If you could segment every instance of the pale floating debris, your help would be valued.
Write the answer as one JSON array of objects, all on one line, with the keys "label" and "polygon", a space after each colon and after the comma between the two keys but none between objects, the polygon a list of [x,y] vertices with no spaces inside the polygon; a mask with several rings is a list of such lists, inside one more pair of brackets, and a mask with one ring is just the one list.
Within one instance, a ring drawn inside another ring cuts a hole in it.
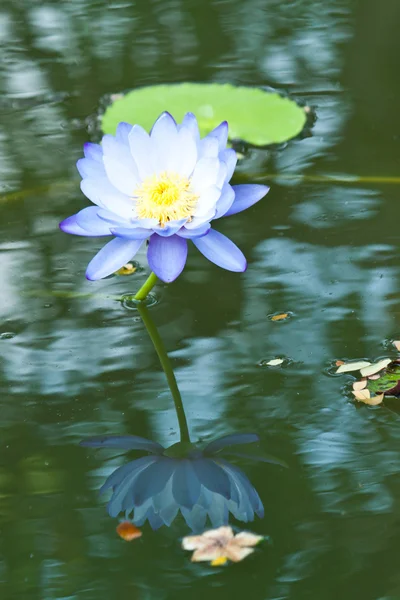
[{"label": "pale floating debris", "polygon": [[279,313],[281,314],[276,314],[271,317],[271,320],[275,322],[276,321],[284,320],[288,318],[289,314],[290,313]]},{"label": "pale floating debris", "polygon": [[284,359],[278,358],[274,359],[272,359],[264,364],[272,366],[278,366],[284,363]]},{"label": "pale floating debris", "polygon": [[191,562],[210,561],[212,566],[219,566],[224,564],[229,560],[233,562],[239,562],[254,551],[253,547],[263,540],[263,536],[256,535],[249,532],[244,532],[234,535],[232,528],[229,526],[223,526],[217,529],[207,531],[201,535],[183,537],[182,544],[182,549],[194,551]]},{"label": "pale floating debris", "polygon": [[360,391],[367,387],[367,379],[363,379],[365,380],[355,381],[353,384],[353,390],[356,391]]},{"label": "pale floating debris", "polygon": [[368,377],[368,380],[376,380],[380,379],[381,375],[378,373],[379,374],[372,375]]},{"label": "pale floating debris", "polygon": [[338,367],[338,368],[335,373],[342,373],[349,372],[357,370],[360,370],[367,367],[371,365],[371,363],[367,361],[356,361],[358,362],[346,363]]},{"label": "pale floating debris", "polygon": [[392,362],[392,359],[388,358],[386,358],[375,363],[360,369],[360,372],[362,376],[368,377],[374,375],[383,369],[391,362]]},{"label": "pale floating debris", "polygon": [[382,401],[384,397],[384,393],[371,397],[370,392],[368,389],[364,389],[359,391],[354,391],[352,392],[356,399],[368,405],[379,405]]},{"label": "pale floating debris", "polygon": [[345,362],[341,360],[337,360],[335,363],[335,366],[339,367],[340,366],[344,365],[345,363]]},{"label": "pale floating debris", "polygon": [[398,351],[400,352],[400,341],[393,341],[393,344]]}]

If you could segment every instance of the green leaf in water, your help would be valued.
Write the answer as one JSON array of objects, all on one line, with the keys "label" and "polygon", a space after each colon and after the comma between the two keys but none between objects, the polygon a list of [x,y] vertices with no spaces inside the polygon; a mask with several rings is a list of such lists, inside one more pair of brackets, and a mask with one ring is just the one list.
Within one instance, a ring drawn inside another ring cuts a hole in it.
[{"label": "green leaf in water", "polygon": [[390,390],[394,389],[400,381],[400,365],[393,362],[388,366],[387,371],[382,374],[380,378],[375,380],[368,380],[368,388],[372,393],[384,392],[386,393]]},{"label": "green leaf in water", "polygon": [[255,87],[238,87],[228,84],[183,83],[151,86],[136,89],[124,95],[118,95],[102,116],[101,125],[104,133],[115,134],[118,123],[123,121],[140,125],[149,132],[157,117],[164,111],[170,112],[179,123],[186,113],[191,112],[196,115],[202,136],[206,135],[223,121],[228,121],[230,140],[240,140],[252,145],[259,146],[283,142],[298,135],[305,125],[307,118],[306,110],[287,97]]}]

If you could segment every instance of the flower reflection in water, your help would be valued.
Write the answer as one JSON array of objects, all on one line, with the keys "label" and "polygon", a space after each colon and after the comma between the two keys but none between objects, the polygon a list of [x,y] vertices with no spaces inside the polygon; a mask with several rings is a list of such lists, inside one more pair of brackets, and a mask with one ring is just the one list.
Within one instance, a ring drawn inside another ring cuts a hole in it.
[{"label": "flower reflection in water", "polygon": [[[112,490],[112,495],[108,505],[108,512],[113,518],[124,512],[126,518],[131,517],[136,526],[142,526],[147,519],[154,530],[164,525],[170,526],[180,511],[189,527],[196,532],[203,530],[208,517],[213,528],[229,523],[229,512],[238,520],[246,522],[252,521],[256,515],[262,519],[264,512],[263,504],[257,492],[243,471],[224,458],[228,456],[245,456],[234,449],[236,445],[258,442],[257,434],[231,434],[213,441],[202,450],[190,442],[180,442],[165,449],[159,444],[137,436],[115,436],[90,438],[81,442],[81,446],[139,450],[145,450],[148,454],[116,469],[107,479],[100,491]],[[250,458],[285,465],[276,459],[261,457],[246,456]]]}]

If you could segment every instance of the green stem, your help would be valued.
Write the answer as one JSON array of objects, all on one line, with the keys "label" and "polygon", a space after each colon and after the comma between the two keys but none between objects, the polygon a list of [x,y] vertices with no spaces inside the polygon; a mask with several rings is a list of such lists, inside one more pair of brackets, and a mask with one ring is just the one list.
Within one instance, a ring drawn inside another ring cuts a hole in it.
[{"label": "green stem", "polygon": [[158,280],[156,275],[155,275],[152,271],[146,281],[135,295],[133,300],[141,301],[145,300],[145,299],[148,295],[157,282]]},{"label": "green stem", "polygon": [[173,398],[179,425],[181,442],[190,442],[190,437],[185,413],[181,396],[171,364],[166,350],[156,326],[151,317],[148,309],[144,304],[140,303],[137,307],[152,342],[159,358],[161,365],[166,376],[169,387]]}]

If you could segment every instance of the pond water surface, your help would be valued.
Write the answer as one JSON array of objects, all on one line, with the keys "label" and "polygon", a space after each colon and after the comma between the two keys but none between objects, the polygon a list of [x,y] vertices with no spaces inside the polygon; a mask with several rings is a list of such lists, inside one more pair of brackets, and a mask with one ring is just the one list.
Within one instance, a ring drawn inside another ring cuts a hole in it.
[{"label": "pond water surface", "polygon": [[[0,9],[0,273],[0,594],[2,599],[177,599],[181,598],[328,599],[400,599],[398,552],[400,528],[400,416],[395,399],[373,408],[352,402],[348,376],[331,376],[336,359],[395,357],[389,341],[400,337],[399,202],[400,129],[399,98],[400,5],[397,0],[293,0],[140,0],[136,1],[66,0],[55,1],[3,0]],[[315,111],[316,123],[304,136],[278,148],[248,151],[235,177],[271,185],[269,196],[248,211],[219,223],[218,228],[234,240],[250,260],[245,274],[228,273],[207,262],[192,246],[184,274],[170,286],[156,286],[157,304],[150,309],[170,356],[183,398],[192,438],[206,442],[229,433],[255,431],[259,436],[261,449],[287,462],[290,468],[237,459],[264,502],[265,516],[247,527],[269,538],[269,543],[242,563],[221,569],[192,563],[179,544],[189,528],[180,520],[155,532],[145,525],[142,538],[129,544],[119,539],[115,531],[118,521],[107,516],[106,500],[97,493],[106,476],[128,459],[125,453],[79,447],[80,439],[95,435],[136,434],[171,446],[180,435],[170,393],[153,347],[138,313],[121,305],[114,297],[136,291],[148,275],[145,254],[137,256],[143,271],[94,283],[84,280],[85,266],[103,241],[64,235],[57,227],[60,220],[89,204],[80,192],[75,163],[91,133],[93,118],[104,95],[143,85],[179,81],[211,81],[270,86],[289,93]],[[281,369],[262,365],[276,356],[287,359]],[[290,319],[274,322],[268,316],[289,311]]]}]

